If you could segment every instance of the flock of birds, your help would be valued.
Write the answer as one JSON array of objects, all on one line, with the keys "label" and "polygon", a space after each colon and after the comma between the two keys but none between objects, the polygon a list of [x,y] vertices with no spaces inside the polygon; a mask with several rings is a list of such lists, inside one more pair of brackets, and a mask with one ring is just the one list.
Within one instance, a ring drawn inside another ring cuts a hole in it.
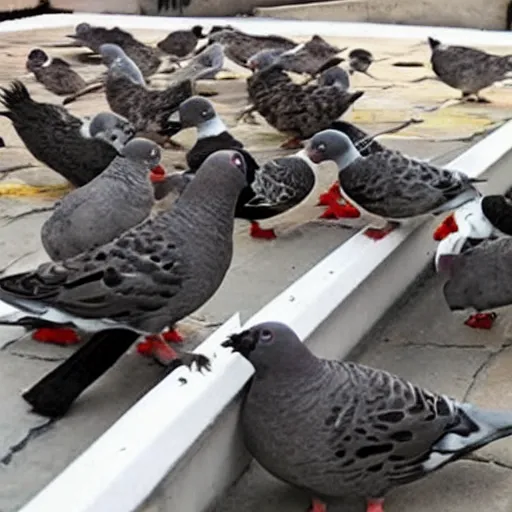
[{"label": "flock of birds", "polygon": [[[321,203],[326,218],[367,218],[373,226],[364,233],[377,242],[401,224],[422,216],[450,213],[433,235],[439,242],[435,260],[437,270],[447,276],[443,292],[451,310],[473,308],[478,312],[465,323],[475,328],[490,328],[495,315],[490,309],[511,304],[512,207],[505,195],[484,195],[476,188],[480,180],[418,160],[387,148],[357,127],[339,119],[364,93],[350,90],[350,74],[367,73],[375,58],[365,49],[351,50],[347,70],[340,66],[342,50],[315,36],[302,45],[280,36],[252,36],[229,26],[215,27],[205,36],[201,27],[172,33],[152,49],[119,28],[108,29],[81,23],[72,38],[100,55],[107,69],[96,84],[87,83],[62,59],[49,57],[40,48],[30,51],[26,66],[47,89],[58,95],[81,95],[90,85],[104,89],[111,110],[80,120],[60,105],[36,102],[19,79],[1,89],[2,115],[8,118],[32,155],[65,178],[76,188],[61,199],[42,228],[42,243],[52,261],[30,271],[0,279],[1,323],[35,329],[34,339],[66,344],[79,341],[77,331],[92,333],[91,339],[22,396],[40,414],[57,418],[142,335],[146,337],[138,348],[169,368],[182,363],[208,369],[210,361],[204,355],[177,350],[170,345],[182,340],[174,325],[201,307],[219,288],[232,262],[234,218],[250,220],[252,236],[275,239],[276,233],[259,225],[263,220],[272,223],[282,215],[304,220]],[[311,493],[314,512],[346,494],[366,498],[369,512],[381,512],[384,495],[395,486],[415,480],[496,439],[512,434],[512,412],[491,412],[419,388],[387,372],[351,363],[317,359],[288,326],[270,321],[233,336],[223,344],[252,361],[256,372],[243,408],[242,422],[249,450],[268,472]],[[257,112],[272,126],[288,137],[283,146],[300,150],[295,154],[258,163],[241,141],[233,137],[209,100],[196,94],[196,81],[214,77],[222,68],[225,57],[253,71],[246,82],[250,105],[243,114]],[[463,101],[486,101],[479,92],[512,72],[512,58],[429,40],[433,70],[441,81],[461,91]],[[171,137],[189,126],[197,129],[197,142],[186,154],[188,170],[168,174],[160,165],[163,148],[155,139],[176,147]],[[150,77],[171,61],[178,67],[168,71],[170,84],[164,91],[149,88]],[[337,182],[326,192],[319,194],[318,175],[329,170],[321,162],[331,162]],[[307,76],[300,84],[290,72]],[[166,64],[161,52],[173,55]],[[155,201],[164,204],[155,212]]]}]

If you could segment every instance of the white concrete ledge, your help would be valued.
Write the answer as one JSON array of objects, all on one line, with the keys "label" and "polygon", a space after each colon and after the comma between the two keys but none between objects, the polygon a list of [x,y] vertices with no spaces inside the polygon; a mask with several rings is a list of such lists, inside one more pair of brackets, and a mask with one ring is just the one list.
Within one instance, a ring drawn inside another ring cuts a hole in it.
[{"label": "white concrete ledge", "polygon": [[[253,373],[252,366],[240,356],[218,346],[228,334],[241,329],[239,316],[236,314],[195,350],[212,357],[212,372],[202,375],[184,368],[176,370],[148,393],[78,458],[23,508],[21,512],[125,512],[136,510],[164,478],[165,510],[182,510],[188,512],[203,512],[239,476],[249,459],[241,443],[237,423],[240,392]],[[243,327],[265,320],[279,320],[288,323],[304,340],[334,312],[345,327],[336,346],[321,346],[321,353],[340,357],[350,351],[363,335],[397,299],[428,262],[433,252],[432,228],[434,220],[418,226],[399,229],[377,243],[359,233],[329,255],[251,318]],[[460,169],[474,177],[487,172],[492,179],[484,189],[486,193],[501,189],[512,182],[511,165],[512,123],[508,123],[458,157],[449,167]],[[170,19],[97,16],[63,17],[59,15],[49,17],[67,26],[86,19],[93,23],[118,24],[126,28],[174,28],[179,24]],[[336,24],[294,24],[294,29],[281,21],[275,32],[308,35],[317,32],[326,36]],[[256,32],[255,25],[236,20],[228,20],[246,30]],[[260,21],[259,33],[273,31],[268,20]],[[417,26],[411,37],[423,37]],[[466,32],[465,39],[480,44]],[[191,20],[179,20],[181,25],[189,25]],[[389,37],[385,27],[380,37]],[[400,33],[402,28],[393,27],[394,33]]]}]

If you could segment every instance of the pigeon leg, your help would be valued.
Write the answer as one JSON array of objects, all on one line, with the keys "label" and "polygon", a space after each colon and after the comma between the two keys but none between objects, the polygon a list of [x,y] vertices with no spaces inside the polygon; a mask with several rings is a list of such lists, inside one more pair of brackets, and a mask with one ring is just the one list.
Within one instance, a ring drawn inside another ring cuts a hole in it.
[{"label": "pigeon leg", "polygon": [[262,229],[257,222],[251,222],[250,233],[250,237],[271,240],[277,238],[277,237],[273,229]]},{"label": "pigeon leg", "polygon": [[398,223],[392,222],[388,222],[385,227],[381,228],[368,228],[364,231],[364,235],[376,241],[385,238],[388,234],[394,230],[399,226]]},{"label": "pigeon leg", "polygon": [[492,102],[489,99],[482,97],[477,93],[476,96],[476,101],[479,103],[488,104]]},{"label": "pigeon leg", "polygon": [[365,512],[384,512],[383,505],[384,501],[385,500],[382,499],[378,500],[368,500],[367,507],[367,511]]},{"label": "pigeon leg", "polygon": [[444,220],[436,229],[433,235],[434,241],[441,241],[449,235],[454,232],[458,232],[458,227],[455,221],[454,215],[452,214],[445,218]]},{"label": "pigeon leg", "polygon": [[163,333],[162,332],[162,337],[165,341],[175,343],[179,343],[184,341],[183,337],[182,336],[178,331],[177,329],[173,327]]},{"label": "pigeon leg", "polygon": [[32,339],[42,343],[48,343],[65,346],[75,344],[81,341],[77,333],[72,328],[51,328],[45,327],[35,330],[32,334]]},{"label": "pigeon leg", "polygon": [[352,218],[357,218],[361,215],[359,211],[355,207],[348,203],[344,204],[339,204],[338,202],[334,202],[329,205],[319,218],[324,219],[329,219]]},{"label": "pigeon leg", "polygon": [[326,512],[327,508],[325,504],[319,500],[315,499],[313,499],[310,507],[307,512]]},{"label": "pigeon leg", "polygon": [[318,205],[321,206],[330,206],[334,202],[336,202],[342,198],[338,181],[335,181],[327,191],[319,196],[319,200]]},{"label": "pigeon leg", "polygon": [[281,144],[280,147],[282,149],[299,149],[304,147],[303,143],[300,139],[296,137],[292,137]]},{"label": "pigeon leg", "polygon": [[470,316],[464,323],[468,326],[475,329],[480,329],[489,330],[492,328],[494,321],[497,317],[497,314],[493,312],[489,313],[477,313]]}]

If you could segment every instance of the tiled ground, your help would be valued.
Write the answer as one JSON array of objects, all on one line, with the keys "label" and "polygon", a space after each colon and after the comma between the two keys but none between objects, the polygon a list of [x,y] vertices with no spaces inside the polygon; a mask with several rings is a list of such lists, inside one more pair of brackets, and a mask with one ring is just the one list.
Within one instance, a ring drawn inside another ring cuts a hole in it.
[{"label": "tiled ground", "polygon": [[[130,352],[106,376],[83,395],[68,416],[44,431],[36,430],[44,421],[28,412],[19,394],[68,354],[72,350],[39,345],[27,338],[7,346],[7,341],[20,334],[19,330],[5,329],[0,330],[0,372],[2,413],[0,419],[0,511],[13,512],[58,473],[161,377],[161,369]],[[385,143],[424,158],[439,156],[438,162],[447,162],[480,138],[481,134],[499,124],[512,113],[512,92],[503,87],[493,87],[486,95],[495,102],[490,105],[459,105],[437,109],[447,99],[457,97],[457,93],[440,83],[431,80],[415,83],[410,81],[430,74],[429,68],[402,68],[391,65],[397,61],[428,61],[427,47],[418,41],[369,41],[338,38],[330,41],[342,47],[367,47],[379,60],[371,70],[379,81],[360,75],[353,77],[353,88],[366,90],[366,94],[346,117],[372,133],[415,116],[425,120],[422,124],[412,126],[397,136],[386,138]],[[305,226],[286,237],[270,243],[250,239],[247,234],[247,223],[239,222],[236,229],[236,252],[232,268],[219,293],[185,326],[193,342],[203,339],[207,331],[237,310],[246,318],[351,235],[352,231],[343,228],[314,225]],[[28,268],[46,259],[39,240],[39,230],[54,201],[50,196],[12,197],[12,184],[55,185],[64,183],[59,176],[37,163],[25,149],[6,119],[0,120],[0,134],[8,146],[0,150],[0,270],[11,272]],[[65,34],[71,32],[70,28],[64,29],[2,34],[0,49],[0,85],[6,85],[15,77],[21,78],[36,100],[60,103],[61,99],[48,93],[25,72],[24,63],[28,50],[40,45],[52,55],[58,55],[68,59],[87,80],[97,76],[103,68],[83,56],[89,51],[75,48],[56,48],[51,46],[65,41]],[[244,81],[240,79],[205,82],[200,87],[220,92],[213,99],[217,109],[235,134],[261,159],[284,153],[276,148],[284,138],[261,121],[258,126],[235,124],[234,115],[245,103]],[[103,93],[94,93],[68,106],[77,115],[93,114],[107,107]],[[183,152],[165,151],[164,164],[168,170],[174,165],[184,163]],[[134,31],[135,35],[149,43],[155,43],[167,34],[156,31]],[[194,133],[189,131],[176,138],[187,146],[193,142]],[[14,172],[5,172],[6,167],[34,165]],[[165,85],[165,75],[155,77],[154,86]],[[227,62],[227,67],[245,75],[246,71]],[[439,371],[445,375],[450,371],[444,366]],[[434,357],[428,350],[424,357]],[[503,47],[503,54],[512,51]],[[476,355],[471,360],[480,361]]]}]

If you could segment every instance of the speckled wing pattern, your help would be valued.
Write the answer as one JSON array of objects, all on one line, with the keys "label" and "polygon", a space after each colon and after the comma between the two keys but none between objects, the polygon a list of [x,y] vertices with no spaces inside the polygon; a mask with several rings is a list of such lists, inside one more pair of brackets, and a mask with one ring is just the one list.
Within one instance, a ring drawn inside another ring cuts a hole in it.
[{"label": "speckled wing pattern", "polygon": [[319,452],[308,468],[311,473],[310,478],[318,484],[312,488],[329,490],[330,484],[339,496],[342,490],[359,496],[381,498],[392,487],[415,480],[455,458],[460,457],[463,453],[452,453],[448,450],[438,459],[430,457],[439,445],[443,445],[442,437],[452,432],[462,436],[471,434],[477,427],[455,403],[447,397],[431,393],[387,372],[352,363],[332,361],[324,361],[326,375],[330,375],[330,392],[319,399],[317,407],[317,421],[324,421],[324,429],[317,429],[322,441],[318,440]]},{"label": "speckled wing pattern", "polygon": [[123,76],[113,76],[109,74],[106,85],[107,100],[112,111],[128,119],[134,126],[137,131],[144,132],[164,132],[168,128],[167,123],[169,116],[179,107],[180,103],[193,95],[193,85],[191,81],[186,81],[173,85],[162,91],[156,90],[150,90],[138,84]]},{"label": "speckled wing pattern", "polygon": [[446,301],[451,310],[459,310],[473,308],[478,311],[483,311],[512,304],[512,238],[504,237],[496,240],[482,242],[478,245],[456,256],[447,256],[452,257],[450,277],[444,286],[443,290]]},{"label": "speckled wing pattern", "polygon": [[446,84],[467,93],[476,93],[481,90],[504,78],[507,72],[512,70],[510,58],[490,54],[476,49],[458,46],[449,46],[445,48],[436,48],[433,52],[431,58],[432,67],[437,76]]},{"label": "speckled wing pattern", "polygon": [[43,264],[34,271],[8,277],[0,282],[0,298],[11,304],[23,299],[40,300],[49,305],[71,314],[85,318],[110,318],[135,328],[139,327],[146,317],[150,317],[168,304],[170,300],[181,288],[184,277],[189,271],[178,244],[174,243],[172,238],[163,237],[154,226],[166,221],[162,217],[148,220],[127,232],[111,243],[63,262]]},{"label": "speckled wing pattern", "polygon": [[432,166],[426,163],[410,159],[398,152],[388,150],[375,153],[368,156],[359,158],[339,173],[340,186],[349,198],[364,209],[373,214],[383,217],[393,219],[408,218],[430,213],[464,192],[474,191],[475,197],[477,193],[472,186],[470,178],[463,174]]},{"label": "speckled wing pattern", "polygon": [[54,170],[76,186],[81,186],[93,179],[105,169],[117,154],[114,148],[104,141],[93,139],[84,139],[79,132],[83,122],[69,113],[65,108],[59,105],[35,102],[31,99],[27,89],[21,82],[15,80],[9,89],[5,88],[1,89],[2,104],[8,109],[7,115],[12,121],[16,131],[34,157]]},{"label": "speckled wing pattern", "polygon": [[313,85],[304,87],[293,82],[284,71],[275,65],[271,65],[248,78],[248,90],[249,96],[258,112],[265,118],[268,123],[283,133],[288,133],[301,138],[308,138],[320,131],[329,127],[331,123],[337,119],[358,99],[362,96],[363,92],[350,93],[334,87],[320,87]]},{"label": "speckled wing pattern", "polygon": [[37,80],[41,83],[51,92],[58,95],[72,94],[77,92],[86,87],[86,83],[84,79],[74,71],[68,63],[60,59],[54,58],[50,66],[38,68],[34,70],[34,74]]},{"label": "speckled wing pattern", "polygon": [[269,205],[276,206],[282,206],[286,205],[288,209],[299,203],[307,196],[314,186],[315,182],[315,176],[313,171],[309,165],[300,157],[291,157],[277,158],[266,163],[255,173],[255,178],[252,184],[253,189],[257,195],[265,200]]}]

